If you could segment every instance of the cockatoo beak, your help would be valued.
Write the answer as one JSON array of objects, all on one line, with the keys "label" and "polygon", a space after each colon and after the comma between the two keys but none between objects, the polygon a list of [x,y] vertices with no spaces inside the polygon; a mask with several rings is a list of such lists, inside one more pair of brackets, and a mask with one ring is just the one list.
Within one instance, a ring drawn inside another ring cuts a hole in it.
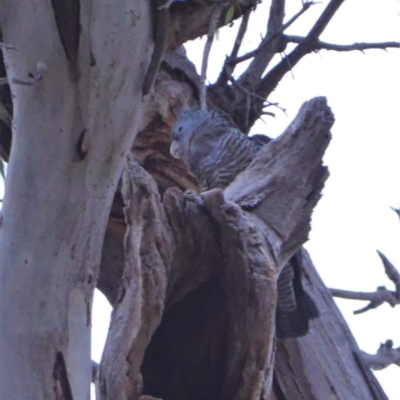
[{"label": "cockatoo beak", "polygon": [[177,141],[173,141],[171,144],[170,149],[170,154],[175,158],[179,159],[181,158],[179,152],[179,143]]}]

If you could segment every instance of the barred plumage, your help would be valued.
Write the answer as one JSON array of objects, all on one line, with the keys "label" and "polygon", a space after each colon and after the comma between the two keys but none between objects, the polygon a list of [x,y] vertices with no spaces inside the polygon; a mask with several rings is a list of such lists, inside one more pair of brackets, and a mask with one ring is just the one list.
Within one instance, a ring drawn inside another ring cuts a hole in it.
[{"label": "barred plumage", "polygon": [[210,112],[190,109],[182,112],[171,133],[173,144],[171,148],[171,154],[175,156],[173,148],[175,142],[179,150],[179,156],[198,180],[203,190],[207,190],[216,187],[225,188],[234,180],[236,176],[248,166],[262,146],[270,140],[266,136],[258,135],[254,138],[246,135],[236,128],[229,117],[216,112]]},{"label": "barred plumage", "polygon": [[[255,157],[257,153],[269,140],[266,136],[260,135],[249,137],[236,128],[234,124],[228,116],[215,112],[189,109],[182,112],[171,132],[171,153],[174,157],[181,158],[187,167],[200,183],[202,190],[208,190],[214,188],[226,188],[251,162]],[[281,338],[304,336],[308,330],[308,320],[318,316],[318,312],[312,300],[303,290],[301,283],[301,266],[294,256],[281,272],[277,283],[278,291],[277,322],[277,336]]]}]

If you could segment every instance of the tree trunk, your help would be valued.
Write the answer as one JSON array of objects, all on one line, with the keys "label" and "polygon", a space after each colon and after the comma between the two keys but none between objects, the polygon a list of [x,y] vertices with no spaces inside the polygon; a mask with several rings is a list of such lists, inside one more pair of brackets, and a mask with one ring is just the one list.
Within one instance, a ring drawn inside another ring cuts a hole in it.
[{"label": "tree trunk", "polygon": [[[6,69],[13,97],[13,143],[7,177],[0,232],[0,258],[2,266],[0,280],[0,377],[1,397],[5,399],[89,399],[89,384],[91,377],[90,344],[91,309],[93,290],[96,283],[103,239],[110,205],[129,149],[136,132],[142,105],[141,86],[151,47],[150,12],[147,2],[119,2],[117,7],[113,1],[70,2],[36,0],[29,2],[4,0],[1,9],[1,24],[4,42],[18,49],[4,49]],[[131,112],[125,112],[128,104]]]},{"label": "tree trunk", "polygon": [[274,377],[274,395],[272,399],[291,399],[317,400],[324,399],[357,400],[361,399],[376,400],[388,399],[372,372],[363,359],[357,344],[352,334],[331,295],[319,276],[307,252],[302,249],[304,275],[303,284],[309,291],[317,302],[321,316],[312,322],[312,328],[308,334],[302,338],[290,339],[277,343],[277,347]]},{"label": "tree trunk", "polygon": [[[123,229],[116,230],[118,212],[112,213],[104,246],[100,283],[123,281],[121,286],[108,284],[104,292],[115,307],[101,367],[100,383],[102,399],[138,398],[142,393],[164,399],[268,399],[270,390],[272,399],[346,399],[351,398],[382,399],[386,398],[375,378],[360,357],[358,348],[329,293],[319,278],[307,255],[303,254],[303,283],[316,301],[321,317],[313,322],[307,337],[276,342],[275,366],[271,326],[274,322],[275,288],[269,283],[277,267],[285,262],[307,238],[309,217],[319,196],[326,173],[321,166],[321,159],[329,138],[329,128],[333,121],[322,99],[316,99],[306,105],[284,135],[269,144],[258,160],[222,193],[213,191],[199,196],[192,190],[183,194],[174,185],[183,189],[197,187],[180,162],[169,157],[169,131],[177,109],[195,103],[192,96],[197,80],[192,66],[179,52],[169,56],[158,81],[153,99],[159,108],[153,106],[147,114],[152,122],[140,132],[135,142],[134,157],[125,176],[125,197],[128,204],[128,234],[126,240],[126,265],[122,251]],[[244,213],[235,203],[250,211]],[[182,80],[182,72],[186,71],[186,80]]]},{"label": "tree trunk", "polygon": [[[13,98],[13,136],[0,229],[0,384],[2,398],[63,399],[89,399],[91,303],[96,283],[114,306],[110,330],[97,379],[98,398],[151,400],[155,395],[165,400],[208,399],[385,399],[383,392],[361,358],[351,334],[306,254],[302,252],[303,283],[314,296],[321,314],[306,337],[275,342],[276,279],[279,270],[307,239],[310,217],[328,173],[320,161],[329,141],[333,117],[323,98],[308,101],[285,134],[268,144],[253,163],[225,191],[215,190],[198,195],[196,180],[169,153],[169,131],[181,108],[198,105],[199,77],[180,49],[167,57],[156,83],[156,90],[143,101],[141,89],[153,45],[149,2],[96,0],[92,2],[35,0],[30,2],[4,0],[1,10],[4,60]],[[212,2],[195,1],[172,6],[168,49],[207,32]],[[210,105],[218,107],[217,97],[228,109],[236,97],[231,84],[220,91],[210,91]],[[116,189],[137,131],[131,159],[124,171],[123,195]],[[235,18],[256,4],[251,0],[234,7]],[[235,107],[236,120],[251,111],[250,122],[258,112]],[[248,93],[235,87],[241,104],[248,100]],[[4,142],[1,134],[1,154],[9,148],[11,134]],[[337,8],[342,1],[330,1]],[[276,85],[284,71],[270,85]]]}]

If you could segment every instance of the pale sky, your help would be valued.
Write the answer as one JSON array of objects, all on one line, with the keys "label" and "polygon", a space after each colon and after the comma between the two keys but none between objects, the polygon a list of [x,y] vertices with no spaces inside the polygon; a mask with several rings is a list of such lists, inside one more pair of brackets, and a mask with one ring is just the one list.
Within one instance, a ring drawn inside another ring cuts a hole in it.
[{"label": "pale sky", "polygon": [[[337,120],[332,130],[333,138],[324,159],[331,174],[313,216],[310,240],[306,245],[317,268],[327,286],[358,291],[372,291],[382,284],[393,290],[393,284],[387,279],[375,249],[382,251],[400,269],[400,221],[389,206],[400,207],[400,49],[392,50],[368,50],[363,54],[359,52],[341,53],[323,51],[306,56],[293,70],[294,78],[289,73],[268,100],[279,102],[286,110],[286,115],[276,109],[276,118],[265,117],[265,123],[257,121],[254,131],[274,137],[280,134],[290,122],[303,102],[315,96],[326,96]],[[400,2],[393,0],[346,0],[322,36],[323,41],[344,44],[359,42],[400,41]],[[337,300],[338,304],[362,350],[375,354],[381,342],[392,339],[395,347],[400,347],[400,306],[393,309],[385,305],[361,315],[353,315],[352,311],[362,307],[367,303],[348,300]],[[99,362],[108,327],[110,308],[103,296],[96,293],[93,314],[93,359]],[[210,57],[208,78],[211,82],[217,77],[226,53],[230,51],[238,23],[234,27],[220,30]],[[400,400],[400,367],[393,366],[375,373],[390,400]],[[265,20],[261,17],[268,15],[269,1],[264,1],[250,20],[251,34],[244,42],[246,52],[253,49],[264,32]],[[327,1],[313,6],[287,33],[305,35],[310,24],[322,10]],[[187,46],[189,57],[200,66],[203,41],[194,41]],[[301,0],[289,2],[293,8],[286,11],[288,19],[301,8]],[[0,183],[0,193],[4,189]]]}]

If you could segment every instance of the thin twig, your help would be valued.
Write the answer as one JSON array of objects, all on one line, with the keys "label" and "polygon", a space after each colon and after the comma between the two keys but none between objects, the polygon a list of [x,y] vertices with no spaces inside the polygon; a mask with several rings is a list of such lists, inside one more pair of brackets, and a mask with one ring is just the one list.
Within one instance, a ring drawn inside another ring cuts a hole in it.
[{"label": "thin twig", "polygon": [[[288,66],[288,61],[292,68],[307,54],[313,51],[313,45],[335,14],[345,0],[331,0],[326,7],[306,37],[305,42],[296,47],[292,52],[269,71],[262,79],[257,88],[257,93],[263,97],[267,98],[276,87],[278,83],[282,78],[290,69]],[[251,70],[246,73],[251,73]]]},{"label": "thin twig", "polygon": [[271,102],[267,100],[267,101],[264,102],[267,104],[264,104],[263,108],[271,107],[275,107],[279,109],[284,113],[286,114],[286,109],[279,105],[279,103],[275,102]]},{"label": "thin twig", "polygon": [[237,35],[230,56],[227,56],[217,82],[217,84],[222,85],[226,84],[229,76],[232,76],[234,65],[228,63],[228,59],[235,59],[237,56],[244,37],[247,30],[248,24],[249,19],[251,10],[248,10],[243,16],[241,21]]},{"label": "thin twig", "polygon": [[200,100],[200,105],[202,110],[207,110],[206,97],[206,81],[208,61],[209,55],[214,37],[223,8],[226,3],[221,3],[216,5],[211,15],[208,33],[206,43],[204,48],[203,55],[201,70],[201,76],[200,81],[201,85]]},{"label": "thin twig", "polygon": [[396,208],[392,207],[391,208],[396,214],[400,219],[400,208]]},{"label": "thin twig", "polygon": [[370,303],[365,307],[359,310],[354,311],[354,314],[359,314],[378,307],[386,302],[393,307],[400,303],[397,299],[396,292],[388,290],[385,286],[379,286],[375,292],[359,292],[336,289],[331,288],[329,289],[332,296],[347,299],[359,300],[370,301]]},{"label": "thin twig", "polygon": [[398,302],[400,302],[400,274],[397,269],[388,259],[385,255],[378,250],[377,251],[377,252],[384,266],[385,272],[389,279],[395,284],[396,290],[396,297]]},{"label": "thin twig", "polygon": [[248,10],[243,16],[239,28],[237,36],[235,40],[234,45],[231,52],[230,57],[233,58],[237,57],[241,45],[244,38],[244,36],[247,30],[251,10]]},{"label": "thin twig", "polygon": [[293,16],[289,21],[282,25],[279,29],[269,36],[265,37],[260,44],[257,49],[249,52],[242,56],[234,58],[229,57],[226,62],[231,65],[235,65],[251,58],[258,54],[262,48],[266,47],[289,27],[306,11],[313,5],[317,3],[312,1],[303,3],[302,9]]},{"label": "thin twig", "polygon": [[[400,42],[395,42],[367,43],[362,42],[360,43],[355,43],[347,45],[342,45],[324,42],[319,40],[313,41],[313,50],[315,51],[323,49],[337,51],[341,52],[354,51],[362,51],[372,49],[380,49],[385,50],[389,48],[400,48]],[[285,35],[284,37],[288,42],[300,44],[305,43],[308,37],[304,37],[293,35]]]},{"label": "thin twig", "polygon": [[[266,103],[263,108],[274,106],[281,110],[282,111],[286,114],[286,110],[280,106],[279,105],[278,103],[272,103],[268,101],[265,101],[262,97],[251,91],[245,88],[239,83],[231,76],[231,75],[227,77],[230,82],[241,91],[246,95],[246,108],[245,123],[245,127],[248,128],[249,113],[251,105],[251,97],[253,97]],[[268,115],[274,117],[275,117],[275,114],[271,112],[267,112],[263,111],[260,115]]]},{"label": "thin twig", "polygon": [[293,79],[295,79],[292,66],[290,63],[290,59],[289,58],[285,52],[283,52],[283,58],[281,55],[281,59],[286,61],[288,65],[292,78]]},{"label": "thin twig", "polygon": [[231,76],[228,76],[228,80],[236,87],[241,91],[247,95],[258,99],[264,102],[265,100],[265,99],[253,92],[252,92],[241,85]]}]

